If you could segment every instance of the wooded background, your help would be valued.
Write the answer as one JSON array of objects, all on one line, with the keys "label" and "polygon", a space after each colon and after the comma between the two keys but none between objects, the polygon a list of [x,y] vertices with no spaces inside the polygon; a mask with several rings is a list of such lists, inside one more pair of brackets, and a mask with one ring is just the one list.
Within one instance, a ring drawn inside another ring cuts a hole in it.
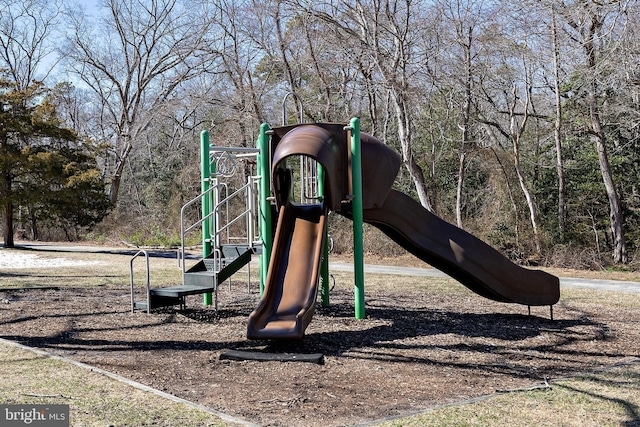
[{"label": "wooded background", "polygon": [[[215,1],[181,0],[102,0],[85,6],[44,0],[0,0],[0,64],[6,84],[1,88],[3,95],[43,82],[48,94],[27,101],[38,105],[45,99],[54,106],[60,126],[72,129],[95,160],[95,168],[113,207],[105,218],[91,229],[52,219],[34,235],[34,224],[25,213],[35,206],[14,202],[15,230],[22,237],[116,239],[140,243],[176,241],[179,231],[179,211],[183,203],[199,193],[199,133],[207,128],[216,146],[254,146],[261,122],[281,125],[283,96],[293,90],[303,99],[304,112],[294,103],[287,104],[289,121],[347,122],[352,117],[360,117],[363,131],[374,135],[401,153],[404,162],[396,185],[434,213],[487,241],[511,258],[521,263],[600,268],[613,263],[633,265],[638,258],[640,207],[640,8],[637,1],[587,0],[580,1],[272,0]],[[396,250],[371,230],[368,250],[390,253]],[[23,135],[19,147],[43,146],[43,137]],[[333,237],[344,235],[349,225],[336,217],[331,224]],[[9,132],[3,145],[17,144]],[[11,191],[0,192],[6,201]],[[14,179],[13,191],[22,185]]]}]

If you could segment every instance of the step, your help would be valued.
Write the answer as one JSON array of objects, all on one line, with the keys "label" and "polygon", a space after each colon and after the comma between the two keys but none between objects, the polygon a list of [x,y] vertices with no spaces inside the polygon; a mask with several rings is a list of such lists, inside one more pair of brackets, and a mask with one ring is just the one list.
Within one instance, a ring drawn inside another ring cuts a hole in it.
[{"label": "step", "polygon": [[207,288],[212,290],[209,292],[215,291],[214,280],[215,272],[206,270],[204,271],[189,271],[184,273],[183,278],[184,286],[198,288]]},{"label": "step", "polygon": [[[230,256],[226,258],[222,258],[223,267],[218,274],[218,283],[222,283],[228,279],[241,268],[251,261],[252,250],[245,247],[223,247],[223,253]],[[188,286],[205,287],[209,287],[214,288],[214,277],[215,273],[212,265],[213,261],[212,256],[202,260],[185,272],[184,277],[184,284]]]},{"label": "step", "polygon": [[212,286],[207,286],[182,285],[178,286],[150,289],[151,296],[174,298],[179,298],[190,295],[194,295],[212,292],[215,290]]},{"label": "step", "polygon": [[[173,297],[153,295],[153,292],[150,296],[151,304],[150,310],[158,308],[178,305],[183,306],[184,304],[184,297]],[[134,304],[134,309],[143,310],[147,311],[148,305],[147,301],[135,301]]]},{"label": "step", "polygon": [[[195,295],[215,292],[214,279],[216,274],[213,268],[213,257],[200,260],[200,261],[184,273],[183,281],[183,285],[172,286],[159,288],[154,288],[150,290],[151,310],[157,308],[169,306],[180,305],[182,309],[185,304],[185,297],[189,295]],[[221,260],[223,267],[217,275],[218,283],[224,282],[242,267],[250,262],[253,251],[248,247],[241,245],[224,245],[221,249],[223,256]],[[134,303],[134,309],[147,310],[148,305],[146,301],[138,301]]]}]

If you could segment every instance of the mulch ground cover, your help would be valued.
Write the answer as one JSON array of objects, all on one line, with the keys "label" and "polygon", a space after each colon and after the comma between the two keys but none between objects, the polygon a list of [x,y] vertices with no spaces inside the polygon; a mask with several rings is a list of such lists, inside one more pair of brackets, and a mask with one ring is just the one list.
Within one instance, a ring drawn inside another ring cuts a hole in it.
[{"label": "mulch ground cover", "polygon": [[[330,307],[318,307],[304,339],[293,342],[247,341],[245,322],[260,298],[254,289],[248,294],[246,283],[234,283],[231,290],[221,289],[219,311],[200,305],[201,297],[190,297],[188,310],[165,309],[149,314],[129,311],[130,300],[125,286],[0,290],[0,336],[101,368],[164,391],[263,426],[335,426],[352,425],[410,413],[499,391],[536,385],[551,380],[636,359],[639,355],[640,329],[637,321],[640,296],[576,290],[566,291],[554,309],[554,320],[549,319],[549,307],[535,307],[529,317],[526,307],[492,302],[471,293],[453,280],[421,278],[418,286],[415,279],[382,275],[366,291],[366,320],[355,320],[353,312],[353,290],[345,284],[333,289]],[[235,361],[220,356],[231,350],[288,354],[323,354],[323,364],[294,361]]]}]

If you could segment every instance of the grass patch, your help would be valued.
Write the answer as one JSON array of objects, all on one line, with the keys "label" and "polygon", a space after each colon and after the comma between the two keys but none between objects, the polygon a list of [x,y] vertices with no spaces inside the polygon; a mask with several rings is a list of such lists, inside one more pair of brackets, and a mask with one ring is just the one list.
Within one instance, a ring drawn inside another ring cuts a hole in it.
[{"label": "grass patch", "polygon": [[561,288],[561,297],[558,305],[561,306],[565,302],[573,301],[574,302],[593,303],[596,301],[600,304],[607,305],[608,307],[631,308],[637,308],[640,303],[640,294],[636,294],[604,290],[592,290],[568,288]]},{"label": "grass patch", "polygon": [[[7,268],[0,272],[0,288],[45,287],[53,286],[62,287],[81,287],[110,286],[126,288],[130,280],[131,255],[124,254],[31,251],[2,249],[3,254],[34,256],[43,261],[43,267],[13,268]],[[170,253],[166,258],[158,257],[150,257],[151,286],[168,286],[181,283],[182,277],[177,258]],[[146,286],[146,265],[143,255],[133,261],[134,275],[134,283],[139,287]]]},{"label": "grass patch", "polygon": [[473,403],[452,405],[436,409],[417,415],[378,424],[383,427],[480,426],[505,427],[522,426],[570,426],[583,427],[626,426],[637,425],[640,421],[640,363],[618,367],[610,370],[594,373],[552,383],[550,389],[545,389],[507,393],[498,395]]},{"label": "grass patch", "polygon": [[148,426],[152,425],[173,426],[222,426],[227,425],[214,415],[136,388],[99,373],[0,342],[0,375],[3,383],[0,392],[0,401],[4,404],[70,404],[71,426]]}]

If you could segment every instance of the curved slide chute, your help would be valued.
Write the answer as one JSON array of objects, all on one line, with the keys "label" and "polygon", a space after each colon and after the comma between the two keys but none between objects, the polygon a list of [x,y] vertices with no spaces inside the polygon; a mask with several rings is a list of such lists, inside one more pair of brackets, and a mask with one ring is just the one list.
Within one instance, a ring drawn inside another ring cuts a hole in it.
[{"label": "curved slide chute", "polygon": [[479,295],[496,301],[522,304],[534,306],[555,304],[559,299],[559,278],[542,271],[523,268],[513,263],[492,247],[469,233],[445,221],[431,213],[410,197],[398,191],[390,190],[382,207],[363,210],[364,220],[380,229],[397,243],[420,259],[454,278]]},{"label": "curved slide chute", "polygon": [[299,339],[303,337],[306,328],[311,320],[314,313],[318,289],[318,281],[326,231],[327,208],[325,204],[309,205],[298,205],[288,204],[280,208],[270,264],[263,296],[259,305],[250,315],[247,330],[247,338],[252,339]]},{"label": "curved slide chute", "polygon": [[326,237],[327,217],[330,205],[339,205],[340,193],[328,191],[328,195],[321,203],[296,205],[290,201],[291,175],[287,170],[280,167],[289,156],[298,155],[308,156],[320,162],[326,170],[332,171],[332,176],[326,177],[335,191],[342,187],[343,175],[338,173],[341,154],[336,149],[335,140],[342,128],[334,126],[328,130],[322,126],[307,125],[285,131],[284,136],[275,149],[272,161],[272,172],[279,214],[263,296],[258,306],[250,315],[247,327],[247,338],[252,339],[301,339],[314,314],[324,245]]},{"label": "curved slide chute", "polygon": [[[362,134],[362,160],[364,221],[376,226],[400,245],[418,258],[448,274],[479,295],[497,301],[535,306],[540,305],[553,305],[560,299],[559,278],[542,271],[523,268],[513,263],[498,251],[480,239],[434,215],[412,198],[391,188],[401,164],[400,156],[373,136]],[[341,212],[349,216],[350,212]]]}]

